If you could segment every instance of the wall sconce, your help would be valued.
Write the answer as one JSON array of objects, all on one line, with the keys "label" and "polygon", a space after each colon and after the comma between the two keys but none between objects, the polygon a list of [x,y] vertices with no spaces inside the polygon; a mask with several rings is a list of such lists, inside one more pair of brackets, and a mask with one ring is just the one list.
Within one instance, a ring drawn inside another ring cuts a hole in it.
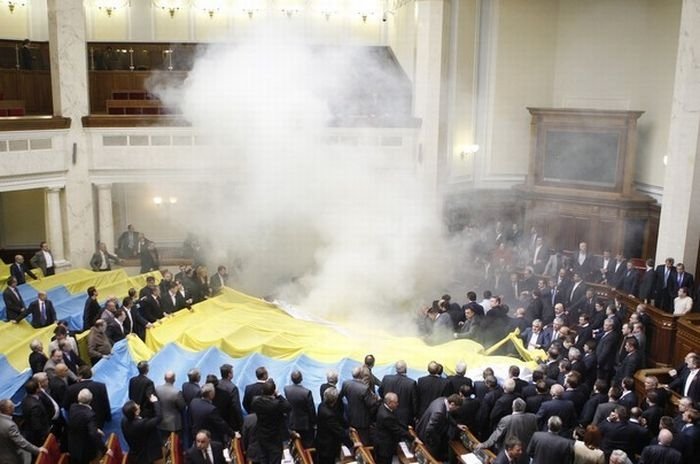
[{"label": "wall sconce", "polygon": [[666,166],[668,165],[668,157],[666,154],[663,158],[663,165]]},{"label": "wall sconce", "polygon": [[359,11],[358,14],[362,19],[363,23],[366,23],[369,16],[372,16],[376,13],[373,11]]},{"label": "wall sconce", "polygon": [[95,0],[95,4],[99,10],[103,10],[106,12],[107,16],[111,18],[113,12],[118,9],[127,7],[129,4],[129,0]]},{"label": "wall sconce", "polygon": [[153,203],[157,206],[160,206],[164,204],[167,206],[176,204],[178,200],[177,197],[171,196],[167,199],[167,203],[166,204],[163,198],[164,197],[156,196],[152,198]]},{"label": "wall sconce", "polygon": [[320,13],[325,17],[326,21],[329,21],[331,16],[338,13],[337,10],[330,9],[326,8],[320,10]]},{"label": "wall sconce", "polygon": [[471,144],[466,146],[461,149],[460,156],[463,160],[466,156],[475,154],[480,149],[479,145],[475,144]]},{"label": "wall sconce", "polygon": [[6,1],[10,14],[14,13],[16,7],[19,6],[25,6],[25,2],[23,1],[12,0],[8,0]]},{"label": "wall sconce", "polygon": [[298,8],[282,8],[281,11],[286,15],[288,19],[291,19],[293,15],[298,14],[302,11]]},{"label": "wall sconce", "polygon": [[176,12],[180,10],[184,5],[184,0],[153,0],[154,5],[159,8],[163,10],[168,12],[171,18],[174,18]]},{"label": "wall sconce", "polygon": [[242,11],[248,15],[249,19],[252,19],[255,12],[259,11],[258,9],[250,8],[244,8]]},{"label": "wall sconce", "polygon": [[223,6],[223,0],[193,0],[193,6],[198,9],[205,11],[212,20],[215,13],[221,10]]},{"label": "wall sconce", "polygon": [[162,197],[158,196],[154,196],[156,197],[153,197],[153,202],[156,206],[160,206],[163,202],[163,201]]}]

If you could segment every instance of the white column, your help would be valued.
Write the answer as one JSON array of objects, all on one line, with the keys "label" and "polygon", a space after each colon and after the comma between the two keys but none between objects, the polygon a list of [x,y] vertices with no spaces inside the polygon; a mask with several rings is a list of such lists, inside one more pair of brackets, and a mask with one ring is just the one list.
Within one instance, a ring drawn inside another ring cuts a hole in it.
[{"label": "white column", "polygon": [[700,0],[684,0],[682,8],[672,107],[663,195],[656,260],[658,265],[667,257],[674,257],[677,262],[683,262],[687,270],[691,272],[695,269],[698,252],[698,242],[700,238],[700,215],[697,211],[700,200]]},{"label": "white column", "polygon": [[86,21],[83,0],[47,0],[48,13],[53,110],[55,115],[72,118],[71,128],[66,136],[67,157],[71,160],[66,176],[65,192],[68,259],[75,266],[87,266],[95,245],[95,239],[92,185],[89,178],[90,153],[86,135],[82,129],[81,118],[89,113],[86,37]]},{"label": "white column", "polygon": [[98,202],[98,220],[99,240],[105,243],[107,248],[110,252],[114,252],[114,225],[112,205],[112,184],[97,184]]},{"label": "white column", "polygon": [[57,264],[64,260],[64,253],[63,230],[60,195],[61,188],[50,188],[46,189],[48,229],[48,242],[54,258]]},{"label": "white column", "polygon": [[419,154],[419,167],[424,176],[423,181],[435,186],[436,192],[447,183],[438,179],[447,179],[447,107],[446,97],[448,88],[445,83],[448,71],[446,51],[449,47],[449,2],[444,0],[423,0],[415,2],[416,14],[416,49],[414,93],[414,110],[416,117],[423,119],[418,141],[420,149]]}]

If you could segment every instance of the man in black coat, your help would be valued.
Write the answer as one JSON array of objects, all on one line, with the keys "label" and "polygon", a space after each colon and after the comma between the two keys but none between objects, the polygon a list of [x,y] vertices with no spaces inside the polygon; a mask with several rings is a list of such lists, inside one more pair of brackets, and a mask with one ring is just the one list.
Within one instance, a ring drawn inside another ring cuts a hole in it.
[{"label": "man in black coat", "polygon": [[334,464],[340,453],[341,446],[345,444],[350,448],[352,445],[347,432],[342,422],[342,418],[337,415],[336,410],[336,405],[339,400],[339,392],[334,386],[325,389],[322,395],[323,400],[318,409],[317,420],[317,432],[315,442],[316,454],[315,461],[319,464]]},{"label": "man in black coat", "polygon": [[214,441],[225,443],[233,436],[233,431],[229,425],[224,421],[220,413],[213,403],[213,399],[215,394],[215,389],[214,385],[207,383],[201,388],[201,398],[193,398],[189,405],[189,413],[192,435],[193,438],[198,430],[209,430]]},{"label": "man in black coat", "polygon": [[[458,394],[454,394],[447,397],[439,397],[432,401],[417,423],[416,432],[420,440],[425,444],[432,456],[441,461],[447,460],[448,454],[448,440],[449,442],[448,429],[451,425],[457,425],[451,415],[459,409],[462,404],[462,398]],[[463,430],[464,426],[458,426]]]},{"label": "man in black coat", "polygon": [[[685,356],[686,365],[686,369],[683,369],[669,385],[670,389],[677,392],[682,396],[686,396],[691,398],[693,402],[700,402],[700,357],[696,354],[692,353]],[[688,382],[689,376],[692,376],[692,380]]]},{"label": "man in black coat", "polygon": [[673,439],[673,433],[666,429],[659,430],[658,439],[658,444],[646,446],[642,451],[640,459],[638,462],[641,464],[682,464],[682,456],[680,452],[672,447],[671,446]]},{"label": "man in black coat", "polygon": [[29,275],[32,279],[37,280],[37,276],[24,264],[24,257],[21,255],[16,255],[14,263],[10,266],[10,270],[11,276],[15,277],[19,286],[27,282],[26,281],[25,274]]},{"label": "man in black coat", "polygon": [[655,298],[656,280],[656,273],[654,269],[654,261],[651,259],[647,259],[645,271],[643,273],[640,280],[638,297],[645,303],[650,303]]},{"label": "man in black coat", "polygon": [[155,416],[150,418],[142,418],[140,415],[140,406],[135,402],[130,400],[125,403],[122,408],[123,417],[121,423],[121,428],[124,438],[129,446],[128,462],[136,464],[150,464],[162,458],[162,450],[159,430],[157,428],[162,419],[161,406],[155,394],[151,394],[149,400],[153,405]]},{"label": "man in black coat", "polygon": [[263,386],[268,380],[268,370],[262,366],[255,369],[256,380],[257,379],[255,383],[246,386],[244,392],[244,396],[242,404],[246,412],[249,413],[251,412],[250,405],[255,396],[258,396],[262,394]]},{"label": "man in black coat", "polygon": [[498,454],[492,464],[514,464],[522,461],[523,452],[523,443],[515,437],[511,437],[504,442],[504,447]]},{"label": "man in black coat", "polygon": [[67,388],[62,407],[67,410],[70,410],[71,406],[78,401],[78,394],[82,389],[86,389],[90,391],[92,395],[92,399],[90,405],[95,414],[95,420],[98,428],[102,428],[104,424],[112,419],[110,403],[105,383],[92,380],[92,371],[89,366],[85,365],[78,368],[78,375],[79,381]]},{"label": "man in black coat", "polygon": [[613,450],[620,449],[624,451],[629,456],[634,456],[636,448],[643,445],[635,439],[635,432],[628,422],[628,413],[626,407],[618,405],[606,418],[598,424],[603,440],[600,447],[608,458]]},{"label": "man in black coat", "polygon": [[232,381],[234,373],[233,370],[233,366],[229,364],[223,364],[220,368],[221,379],[218,384],[217,388],[221,389],[229,393],[230,397],[230,405],[227,419],[230,426],[235,430],[240,430],[243,423],[243,417],[240,396],[238,388]]},{"label": "man in black coat", "polygon": [[294,370],[290,377],[293,384],[285,386],[284,391],[285,396],[292,408],[288,418],[289,429],[297,432],[300,436],[304,447],[308,448],[313,446],[314,434],[314,430],[316,423],[316,409],[312,394],[310,390],[301,385],[303,378],[302,374],[299,370]]},{"label": "man in black coat", "polygon": [[226,464],[223,452],[224,448],[221,442],[212,441],[209,431],[205,430],[200,430],[195,437],[195,444],[185,452],[185,462],[188,464]]},{"label": "man in black coat", "polygon": [[10,277],[7,281],[7,287],[3,292],[3,298],[6,309],[6,321],[13,323],[17,323],[29,315],[21,295],[17,289],[17,281],[15,277]]},{"label": "man in black coat", "polygon": [[106,453],[106,447],[103,441],[103,432],[97,428],[94,411],[88,406],[92,400],[92,395],[88,389],[82,389],[78,395],[78,402],[71,406],[67,423],[67,431],[66,436],[68,443],[68,450],[71,464],[88,464],[100,455]]},{"label": "man in black coat", "polygon": [[57,319],[55,310],[52,302],[47,299],[47,295],[45,291],[38,291],[38,299],[29,304],[28,311],[32,317],[32,321],[31,323],[34,328],[43,328],[55,324]]},{"label": "man in black coat", "polygon": [[418,402],[418,398],[416,381],[407,376],[407,365],[405,361],[400,360],[395,363],[395,368],[396,374],[387,374],[382,380],[379,392],[380,396],[390,393],[395,393],[398,397],[397,407],[393,411],[400,422],[407,426],[413,425]]},{"label": "man in black coat", "polygon": [[597,377],[601,379],[608,380],[612,379],[613,370],[615,363],[616,351],[619,339],[619,335],[614,330],[614,321],[610,318],[606,318],[603,324],[603,332],[598,339],[595,352],[598,365],[597,372]]},{"label": "man in black coat", "polygon": [[256,433],[261,453],[261,457],[260,464],[277,464],[281,462],[282,458],[282,448],[283,432],[280,426],[284,421],[285,414],[289,413],[292,408],[289,402],[282,396],[277,393],[274,381],[270,381],[263,384],[262,389],[262,394],[254,398],[251,403],[251,409],[257,416],[257,420]]},{"label": "man in black coat", "polygon": [[638,296],[639,292],[639,274],[630,260],[626,264],[626,269],[621,279],[619,289],[625,294],[629,295]]},{"label": "man in black coat", "polygon": [[39,385],[37,381],[33,379],[29,379],[24,386],[26,395],[22,402],[22,415],[24,420],[22,426],[23,434],[28,441],[38,447],[42,446],[46,437],[48,436],[51,426],[51,419],[46,409],[39,396]]},{"label": "man in black coat", "polygon": [[128,397],[139,405],[141,409],[141,415],[146,418],[150,417],[154,417],[155,413],[153,405],[150,400],[151,395],[155,394],[155,387],[153,381],[147,377],[149,370],[148,362],[144,361],[140,361],[137,365],[137,367],[139,374],[129,380],[128,391]]},{"label": "man in black coat", "polygon": [[554,416],[547,421],[547,431],[534,432],[527,449],[527,453],[532,459],[530,464],[572,464],[574,455],[573,450],[574,441],[561,436],[562,423],[558,417]]},{"label": "man in black coat", "polygon": [[616,369],[614,379],[615,383],[619,384],[623,378],[628,377],[633,378],[635,373],[642,367],[641,356],[639,349],[639,344],[637,340],[634,336],[628,336],[624,342],[624,349],[626,354]]},{"label": "man in black coat", "polygon": [[189,405],[194,398],[201,397],[201,388],[199,384],[201,378],[201,374],[198,368],[193,368],[187,372],[188,381],[183,383],[182,388],[181,388],[186,405],[190,406]]},{"label": "man in black coat", "polygon": [[366,445],[370,443],[370,427],[373,422],[373,418],[379,404],[379,399],[371,390],[368,384],[362,380],[362,374],[363,370],[362,366],[356,366],[352,371],[352,379],[344,381],[340,393],[340,399],[345,398],[347,403],[347,416],[349,425],[357,430],[359,436],[362,443]]},{"label": "man in black coat", "polygon": [[401,421],[395,413],[399,405],[399,398],[397,394],[389,392],[385,394],[383,404],[378,407],[377,416],[373,439],[374,449],[377,464],[391,464],[396,451],[398,443],[403,440],[411,441],[406,424]]},{"label": "man in black coat", "polygon": [[577,418],[573,401],[563,399],[564,389],[562,385],[556,384],[550,388],[550,393],[553,398],[549,401],[543,402],[537,414],[538,421],[542,430],[547,430],[549,419],[554,416],[558,417],[561,424],[561,432],[562,436],[571,436],[571,432],[576,424]]},{"label": "man in black coat", "polygon": [[439,397],[446,396],[449,385],[448,381],[439,374],[441,367],[436,361],[431,361],[428,366],[428,375],[421,377],[417,380],[418,406],[416,413],[416,417],[421,417],[433,400]]},{"label": "man in black coat", "polygon": [[676,278],[676,271],[673,258],[667,258],[664,264],[657,266],[656,271],[655,306],[661,308],[670,313],[673,313],[673,301],[677,293]]}]

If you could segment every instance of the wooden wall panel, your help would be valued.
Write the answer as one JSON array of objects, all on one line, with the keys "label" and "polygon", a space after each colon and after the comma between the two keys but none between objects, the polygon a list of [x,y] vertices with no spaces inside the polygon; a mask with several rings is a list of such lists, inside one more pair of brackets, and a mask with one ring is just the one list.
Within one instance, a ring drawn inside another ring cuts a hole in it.
[{"label": "wooden wall panel", "polygon": [[52,108],[52,103],[51,80],[49,71],[32,71],[5,69],[0,70],[0,93],[3,93],[3,99],[24,100],[26,110],[28,115],[49,115],[53,113]]}]

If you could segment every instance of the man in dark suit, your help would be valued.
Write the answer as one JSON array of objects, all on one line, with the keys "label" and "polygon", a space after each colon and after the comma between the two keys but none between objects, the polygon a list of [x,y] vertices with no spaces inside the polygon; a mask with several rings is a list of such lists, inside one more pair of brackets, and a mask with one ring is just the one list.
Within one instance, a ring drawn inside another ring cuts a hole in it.
[{"label": "man in dark suit", "polygon": [[421,377],[417,380],[418,406],[416,413],[416,417],[421,417],[431,402],[435,399],[446,395],[449,384],[446,378],[442,378],[439,373],[442,367],[435,361],[431,361],[428,366],[428,375]]},{"label": "man in dark suit", "polygon": [[693,274],[686,272],[683,262],[676,264],[676,289],[684,287],[692,290],[694,287],[694,278]]},{"label": "man in dark suit", "polygon": [[138,375],[129,379],[128,392],[129,398],[137,403],[141,409],[141,415],[146,418],[153,417],[155,413],[150,397],[155,393],[155,387],[153,381],[147,377],[149,370],[149,365],[147,361],[142,361],[137,364]]},{"label": "man in dark suit", "polygon": [[668,385],[670,389],[677,392],[682,396],[690,397],[695,402],[700,402],[700,357],[696,354],[690,354],[685,357],[687,368]]},{"label": "man in dark suit", "polygon": [[656,278],[655,305],[663,309],[668,312],[673,312],[673,301],[677,293],[678,288],[676,285],[676,271],[673,258],[667,258],[664,264],[657,266],[655,273],[656,273]]},{"label": "man in dark suit", "polygon": [[642,451],[639,462],[645,464],[682,464],[682,456],[680,452],[672,447],[671,446],[673,439],[673,433],[666,429],[662,429],[658,434],[658,444],[646,446]]},{"label": "man in dark suit", "polygon": [[98,291],[93,285],[87,289],[87,298],[84,305],[83,316],[83,330],[88,330],[94,326],[95,322],[100,316],[102,309],[97,299],[99,295]]},{"label": "man in dark suit", "polygon": [[573,461],[573,440],[560,436],[562,425],[560,417],[552,416],[547,422],[547,432],[535,432],[532,437],[527,449],[527,454],[532,458],[531,464],[550,464],[554,463],[561,464],[571,464]]},{"label": "man in dark suit", "polygon": [[585,427],[591,424],[598,406],[608,401],[607,388],[607,383],[603,380],[595,380],[594,389],[592,394],[585,402],[579,418],[579,424]]},{"label": "man in dark suit", "polygon": [[154,286],[149,294],[143,297],[140,301],[141,310],[143,317],[151,323],[154,323],[166,316],[165,315],[161,301],[160,290],[159,286]]},{"label": "man in dark suit", "polygon": [[23,421],[22,428],[23,434],[28,441],[37,447],[41,446],[48,435],[51,427],[51,419],[44,405],[39,397],[39,385],[37,381],[33,379],[29,379],[24,386],[26,395],[22,402],[22,413]]},{"label": "man in dark suit", "polygon": [[302,373],[297,370],[293,370],[290,377],[293,384],[285,386],[284,390],[284,394],[291,407],[291,411],[288,418],[289,429],[297,432],[300,436],[305,449],[313,446],[314,430],[316,423],[316,409],[312,394],[310,390],[301,385],[303,378]]},{"label": "man in dark suit", "polygon": [[344,381],[340,391],[340,399],[346,398],[347,406],[346,410],[349,425],[357,430],[359,436],[363,444],[370,443],[370,427],[373,421],[373,417],[379,405],[379,399],[371,390],[368,384],[362,380],[362,376],[363,370],[361,366],[356,366],[352,371],[352,379]]},{"label": "man in dark suit", "polygon": [[216,388],[223,390],[229,394],[230,400],[230,404],[228,408],[228,413],[223,415],[225,419],[234,430],[240,430],[243,423],[243,417],[240,396],[238,388],[232,381],[234,373],[233,370],[233,366],[229,364],[223,364],[220,369],[221,378]]},{"label": "man in dark suit", "polygon": [[130,400],[125,403],[122,408],[123,417],[121,423],[121,428],[124,438],[129,446],[129,455],[128,462],[151,464],[155,461],[162,459],[162,452],[160,434],[157,428],[162,419],[161,404],[153,393],[148,399],[153,405],[155,416],[150,418],[142,418],[140,415],[140,406],[135,402]]},{"label": "man in dark suit", "polygon": [[525,329],[521,335],[524,345],[528,349],[543,349],[551,343],[551,334],[547,333],[543,330],[543,324],[541,320],[535,319],[532,323],[530,328]]},{"label": "man in dark suit", "polygon": [[212,438],[216,441],[224,443],[228,441],[233,435],[233,430],[223,419],[220,412],[213,403],[215,392],[215,386],[207,382],[201,389],[201,398],[193,398],[189,405],[189,414],[192,434],[193,438],[197,430],[209,430]]},{"label": "man in dark suit", "polygon": [[24,302],[17,288],[17,281],[15,277],[10,277],[7,281],[7,287],[3,292],[3,298],[6,309],[6,321],[13,323],[17,323],[29,315]]},{"label": "man in dark suit", "polygon": [[32,321],[31,323],[34,328],[43,328],[55,324],[57,319],[55,310],[52,302],[47,299],[47,295],[45,291],[39,291],[37,300],[33,301],[28,307],[28,311],[32,316]]},{"label": "man in dark suit", "polygon": [[491,409],[489,416],[489,422],[491,430],[496,427],[500,420],[511,413],[513,401],[521,396],[515,392],[515,388],[516,384],[514,378],[509,378],[504,381],[503,388],[503,392],[496,400]]},{"label": "man in dark suit", "polygon": [[417,423],[416,432],[420,440],[425,444],[432,456],[441,461],[447,460],[448,454],[448,428],[454,421],[450,415],[458,410],[462,403],[462,399],[458,394],[454,394],[447,397],[439,397],[432,401],[420,418]]},{"label": "man in dark suit", "polygon": [[181,284],[171,281],[168,285],[168,290],[164,294],[161,290],[161,296],[160,301],[164,314],[171,314],[186,308],[191,309],[192,299],[186,299],[180,291]]},{"label": "man in dark suit", "polygon": [[645,303],[650,303],[655,298],[656,282],[656,273],[654,270],[654,261],[651,259],[646,259],[646,268],[641,278],[638,297]]},{"label": "man in dark suit", "polygon": [[292,408],[291,404],[282,396],[278,394],[274,382],[271,380],[262,385],[262,393],[251,401],[251,409],[257,416],[256,434],[260,448],[261,454],[261,464],[276,464],[282,461],[282,448],[283,432],[280,426],[284,421],[285,414],[288,414]]},{"label": "man in dark suit", "polygon": [[615,371],[615,383],[620,383],[624,377],[634,377],[635,372],[642,368],[641,357],[639,350],[639,344],[637,340],[634,336],[628,336],[624,342],[624,349],[626,354],[617,367]]},{"label": "man in dark suit", "polygon": [[185,462],[188,464],[226,464],[223,452],[223,446],[221,442],[212,441],[210,432],[206,430],[197,431],[195,438],[195,444],[185,452]]},{"label": "man in dark suit", "polygon": [[601,448],[608,457],[614,450],[619,449],[625,452],[629,456],[634,456],[635,450],[640,444],[634,438],[634,432],[628,421],[628,414],[627,409],[623,406],[617,406],[609,415],[609,416],[597,425],[603,437],[601,444]]},{"label": "man in dark suit", "polygon": [[407,376],[407,365],[405,361],[400,360],[395,363],[395,368],[396,374],[387,374],[382,380],[379,395],[385,397],[387,393],[392,393],[397,395],[398,399],[396,408],[391,409],[400,422],[407,426],[413,424],[416,413],[418,398],[416,381]]},{"label": "man in dark suit", "polygon": [[95,414],[95,420],[98,428],[102,428],[106,422],[112,421],[111,408],[105,383],[92,380],[92,371],[89,366],[85,365],[78,368],[78,375],[79,381],[72,385],[68,386],[62,407],[69,411],[71,406],[78,401],[78,395],[81,390],[86,389],[90,392],[92,396],[89,404]]},{"label": "man in dark suit", "polygon": [[317,420],[317,432],[315,445],[316,451],[316,459],[319,464],[334,464],[339,455],[342,444],[352,446],[346,430],[343,424],[343,418],[337,414],[337,407],[336,405],[339,401],[339,392],[334,386],[330,386],[323,391],[322,396],[323,400],[318,409]]},{"label": "man in dark suit", "polygon": [[106,453],[106,447],[103,441],[103,432],[96,426],[95,414],[89,405],[92,400],[92,395],[88,389],[82,389],[78,394],[78,402],[74,404],[70,407],[67,425],[67,433],[68,451],[70,455],[71,464],[88,464],[100,455]]},{"label": "man in dark suit", "polygon": [[597,370],[597,377],[606,380],[611,380],[615,362],[616,348],[617,348],[619,336],[614,330],[614,321],[608,317],[603,324],[603,331],[600,337],[597,341],[596,350],[595,352],[598,365]]},{"label": "man in dark suit", "polygon": [[630,260],[626,264],[626,268],[620,283],[619,288],[624,294],[629,295],[638,296],[639,292],[639,274]]},{"label": "man in dark suit", "polygon": [[583,276],[577,272],[573,276],[573,284],[567,293],[568,301],[567,307],[570,313],[576,314],[586,305],[586,285],[583,281]]},{"label": "man in dark suit", "polygon": [[250,406],[252,401],[254,397],[262,394],[263,386],[267,382],[268,378],[268,370],[262,366],[255,369],[256,380],[257,379],[255,383],[246,386],[244,392],[244,396],[242,404],[247,413],[251,412]]},{"label": "man in dark suit", "polygon": [[595,267],[595,259],[593,255],[587,251],[587,242],[581,242],[579,245],[579,251],[573,256],[573,267],[569,271],[577,273],[584,279],[589,279],[594,272]]},{"label": "man in dark suit", "polygon": [[374,450],[377,464],[391,464],[394,455],[395,455],[398,443],[403,440],[407,441],[411,440],[406,424],[400,420],[396,414],[397,409],[399,406],[399,396],[395,393],[390,392],[385,394],[383,404],[379,406],[377,413],[377,418],[373,438]]},{"label": "man in dark suit", "polygon": [[622,254],[623,253],[618,253],[615,258],[610,264],[608,269],[607,278],[607,282],[610,287],[615,288],[620,288],[622,281],[624,275],[627,268],[627,262]]},{"label": "man in dark suit", "polygon": [[532,253],[532,258],[530,263],[533,267],[536,274],[542,274],[549,260],[549,250],[544,244],[543,237],[537,237],[535,247]]},{"label": "man in dark suit", "polygon": [[11,276],[17,280],[18,285],[21,285],[27,282],[26,281],[25,274],[30,276],[32,279],[37,280],[37,276],[24,264],[24,257],[21,255],[16,255],[14,263],[10,266],[10,270]]},{"label": "man in dark suit", "polygon": [[523,451],[524,444],[515,437],[511,437],[504,442],[504,447],[498,454],[492,464],[516,464],[522,461]]},{"label": "man in dark suit", "polygon": [[193,368],[187,372],[188,381],[183,383],[182,388],[181,388],[186,405],[189,405],[194,398],[201,397],[201,388],[199,384],[201,379],[201,375],[199,369]]},{"label": "man in dark suit", "polygon": [[557,416],[561,422],[561,432],[562,436],[570,436],[574,426],[575,426],[577,417],[573,401],[563,399],[564,393],[564,387],[558,384],[554,384],[550,389],[552,400],[543,402],[539,410],[536,414],[541,430],[547,430],[548,421],[552,416]]}]

